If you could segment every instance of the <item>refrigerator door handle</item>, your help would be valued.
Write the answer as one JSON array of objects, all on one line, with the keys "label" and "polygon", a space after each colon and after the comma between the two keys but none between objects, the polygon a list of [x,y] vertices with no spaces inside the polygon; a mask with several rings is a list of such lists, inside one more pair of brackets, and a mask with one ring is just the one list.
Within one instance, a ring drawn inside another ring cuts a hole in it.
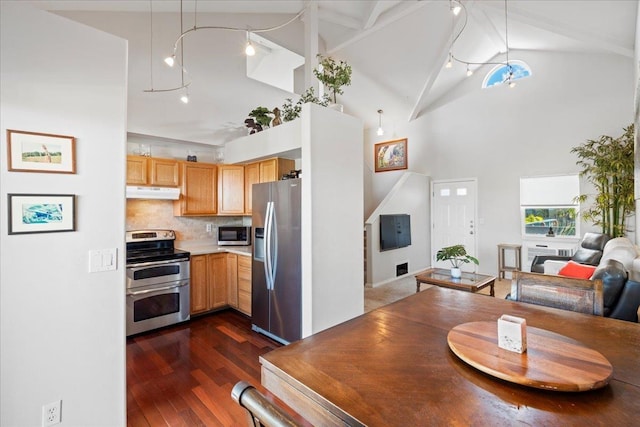
[{"label": "refrigerator door handle", "polygon": [[267,202],[265,217],[265,231],[264,238],[265,250],[264,265],[266,284],[268,290],[271,289],[271,268],[270,264],[271,260],[271,224],[272,206],[272,202]]},{"label": "refrigerator door handle", "polygon": [[272,235],[273,247],[272,260],[270,261],[271,273],[271,289],[273,290],[275,285],[275,281],[277,272],[278,246],[277,219],[275,209],[275,202],[272,202],[272,212],[271,219]]}]

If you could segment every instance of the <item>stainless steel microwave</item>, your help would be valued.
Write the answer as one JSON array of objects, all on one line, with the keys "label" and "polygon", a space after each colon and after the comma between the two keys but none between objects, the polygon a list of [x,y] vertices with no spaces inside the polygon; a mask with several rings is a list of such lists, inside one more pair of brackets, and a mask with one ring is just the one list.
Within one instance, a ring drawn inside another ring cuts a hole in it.
[{"label": "stainless steel microwave", "polygon": [[251,244],[251,226],[218,226],[218,245],[223,246],[247,246]]}]

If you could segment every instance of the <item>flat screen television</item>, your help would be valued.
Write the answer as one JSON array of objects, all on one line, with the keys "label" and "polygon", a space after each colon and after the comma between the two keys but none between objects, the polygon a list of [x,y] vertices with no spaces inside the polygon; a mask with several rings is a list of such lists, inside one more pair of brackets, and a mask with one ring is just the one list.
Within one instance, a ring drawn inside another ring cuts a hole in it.
[{"label": "flat screen television", "polygon": [[395,214],[391,215],[380,215],[380,250],[383,251],[405,247],[411,245],[410,215],[406,214]]}]

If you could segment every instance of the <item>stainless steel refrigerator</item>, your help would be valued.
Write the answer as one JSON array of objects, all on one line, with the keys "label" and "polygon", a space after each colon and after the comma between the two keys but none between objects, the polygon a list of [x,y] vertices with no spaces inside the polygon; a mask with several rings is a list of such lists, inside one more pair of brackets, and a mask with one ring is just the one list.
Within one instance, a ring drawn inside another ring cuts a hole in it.
[{"label": "stainless steel refrigerator", "polygon": [[254,235],[252,269],[252,329],[285,344],[300,339],[302,327],[301,284],[301,179],[292,179],[253,185],[252,196],[252,228]]}]

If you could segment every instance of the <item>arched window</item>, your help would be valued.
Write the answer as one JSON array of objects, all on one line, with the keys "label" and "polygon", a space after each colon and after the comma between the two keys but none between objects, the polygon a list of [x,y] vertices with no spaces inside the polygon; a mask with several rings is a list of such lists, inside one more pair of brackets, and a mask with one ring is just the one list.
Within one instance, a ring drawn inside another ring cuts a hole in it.
[{"label": "arched window", "polygon": [[489,87],[507,82],[512,82],[515,80],[531,76],[532,74],[530,67],[523,61],[518,60],[509,61],[509,65],[503,64],[499,64],[492,69],[486,76],[481,87],[485,88]]}]

